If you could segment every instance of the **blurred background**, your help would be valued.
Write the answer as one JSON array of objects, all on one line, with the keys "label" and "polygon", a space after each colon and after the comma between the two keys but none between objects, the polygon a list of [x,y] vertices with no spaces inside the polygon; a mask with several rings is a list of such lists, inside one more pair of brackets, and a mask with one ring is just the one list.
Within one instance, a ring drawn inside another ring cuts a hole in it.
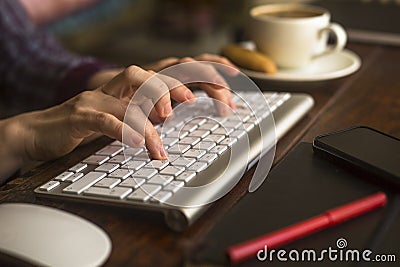
[{"label": "blurred background", "polygon": [[[243,28],[250,7],[264,3],[303,2],[316,4],[328,7],[332,12],[334,21],[342,23],[345,27],[349,24],[372,25],[379,25],[383,23],[398,28],[400,16],[400,0],[333,0],[329,1],[295,0],[290,1],[252,0],[89,0],[90,4],[71,13],[64,14],[43,25],[50,31],[68,48],[79,53],[95,56],[106,61],[123,65],[146,63],[170,56],[193,56],[203,53],[219,53],[222,46],[228,43],[246,40]],[[383,8],[382,15],[371,15],[360,10],[360,6],[376,12],[378,6]],[[389,19],[392,12],[395,21]]]},{"label": "blurred background", "polygon": [[180,57],[189,55],[193,56],[204,52],[213,53],[219,53],[221,46],[241,37],[239,27],[244,10],[245,1],[217,0],[99,0],[90,6],[75,12],[45,26],[67,47],[79,53],[92,55],[104,60],[122,65],[146,63],[170,56]]}]

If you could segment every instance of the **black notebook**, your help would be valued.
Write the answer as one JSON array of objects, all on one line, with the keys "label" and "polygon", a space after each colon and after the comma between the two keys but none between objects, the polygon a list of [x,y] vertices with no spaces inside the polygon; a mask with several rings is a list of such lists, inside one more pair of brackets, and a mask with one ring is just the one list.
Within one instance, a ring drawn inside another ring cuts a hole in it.
[{"label": "black notebook", "polygon": [[[264,183],[256,192],[247,194],[242,200],[225,215],[197,246],[190,249],[187,260],[190,264],[202,266],[225,266],[230,264],[224,251],[227,247],[271,232],[312,217],[332,208],[339,206],[380,191],[386,191],[389,200],[386,206],[331,228],[326,229],[285,246],[276,250],[283,249],[287,251],[296,250],[300,252],[305,249],[312,249],[317,253],[329,248],[337,249],[337,239],[345,239],[347,244],[345,249],[357,249],[361,252],[365,249],[369,249],[374,253],[370,256],[378,254],[395,255],[397,263],[385,263],[385,266],[397,266],[400,262],[400,200],[399,196],[365,180],[360,177],[321,158],[313,153],[312,145],[308,143],[301,143],[288,154],[271,172]],[[247,261],[239,266],[376,266],[377,262],[368,263],[353,261],[332,261],[325,256],[323,262],[305,261],[294,262],[289,260],[285,262],[279,261],[276,257],[271,261],[261,262],[255,258]]]}]

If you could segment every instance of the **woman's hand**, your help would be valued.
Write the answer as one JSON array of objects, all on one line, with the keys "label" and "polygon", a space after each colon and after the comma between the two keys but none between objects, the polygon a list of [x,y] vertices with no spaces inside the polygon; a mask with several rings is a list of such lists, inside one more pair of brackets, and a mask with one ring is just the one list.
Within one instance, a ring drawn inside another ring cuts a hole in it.
[{"label": "woman's hand", "polygon": [[[212,65],[206,63],[209,62],[222,64],[228,66],[222,70],[231,76],[235,76],[239,73],[239,69],[234,64],[224,57],[212,54],[203,54],[193,58],[189,57],[180,58],[172,57],[161,60],[144,66],[144,68],[156,72],[164,71],[169,72],[169,67],[182,63],[199,62],[204,62],[204,64],[198,63],[199,64],[188,65],[185,69],[185,73],[182,74],[183,77],[200,78],[211,83],[198,83],[199,87],[205,91],[209,97],[211,97],[217,100],[216,107],[219,114],[223,116],[229,115],[231,110],[230,109],[236,108],[232,100],[232,95],[226,82]],[[186,82],[179,77],[177,77],[184,83]],[[179,76],[176,72],[177,71],[171,70]]]},{"label": "woman's hand", "polygon": [[[201,72],[206,72],[207,80],[214,81],[214,85],[204,83],[199,85],[210,97],[214,98],[224,104],[217,106],[219,114],[224,115],[230,112],[223,107],[226,105],[231,108],[235,107],[231,99],[232,97],[224,80],[213,67],[205,66],[198,70],[192,71],[197,75]],[[193,58],[189,57],[180,58],[174,57],[167,58],[162,60],[145,65],[143,69],[154,72],[159,72],[169,67],[182,63],[194,62],[198,61],[211,62],[222,64],[229,67],[223,69],[228,75],[235,76],[239,71],[237,67],[230,61],[226,58],[218,55],[210,54],[203,54]],[[100,71],[92,76],[89,80],[87,85],[88,89],[94,89],[109,81],[122,71],[122,69],[106,69]],[[217,85],[218,84],[224,85],[222,87]],[[195,66],[200,68],[200,64]]]},{"label": "woman's hand", "polygon": [[[170,77],[162,75],[154,75],[153,71],[148,71],[136,66],[131,66],[122,71],[106,84],[92,91],[86,91],[57,106],[41,111],[27,113],[0,121],[0,139],[3,144],[0,149],[0,158],[7,159],[0,162],[0,178],[9,176],[22,165],[25,160],[50,160],[64,155],[70,152],[85,140],[90,140],[102,134],[124,142],[131,147],[146,146],[151,157],[155,159],[166,159],[167,155],[159,136],[153,125],[162,121],[172,114],[171,99],[179,102],[192,101],[196,98],[191,91],[179,81]],[[221,100],[227,105],[232,106],[230,91],[224,86],[209,84],[202,87],[211,96]],[[208,75],[210,79],[223,80],[216,70],[205,65],[200,65],[204,75]]]}]

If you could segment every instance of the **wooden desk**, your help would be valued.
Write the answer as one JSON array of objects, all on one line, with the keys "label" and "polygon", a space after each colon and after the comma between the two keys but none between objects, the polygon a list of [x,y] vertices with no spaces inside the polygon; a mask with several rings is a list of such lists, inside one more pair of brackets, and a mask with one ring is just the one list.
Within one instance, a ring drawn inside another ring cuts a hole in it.
[{"label": "wooden desk", "polygon": [[[233,206],[245,193],[253,170],[249,171],[241,181],[231,192],[218,202],[184,233],[175,233],[167,229],[162,219],[156,216],[115,208],[59,202],[36,198],[33,193],[33,189],[97,150],[110,141],[104,138],[91,144],[79,148],[62,159],[46,163],[32,170],[28,173],[0,187],[0,202],[31,202],[56,207],[74,213],[91,221],[103,228],[112,239],[113,251],[105,266],[175,266],[184,263],[185,252],[203,237],[209,229],[213,227],[229,208]],[[279,161],[294,145],[301,141],[310,141],[318,134],[340,129],[355,125],[367,125],[396,136],[400,138],[400,48],[375,46],[358,44],[352,44],[348,47],[362,57],[363,65],[358,72],[348,77],[330,81],[297,85],[270,84],[263,82],[258,82],[261,88],[267,90],[305,91],[314,97],[316,104],[309,114],[288,133],[278,144],[275,163]]]}]

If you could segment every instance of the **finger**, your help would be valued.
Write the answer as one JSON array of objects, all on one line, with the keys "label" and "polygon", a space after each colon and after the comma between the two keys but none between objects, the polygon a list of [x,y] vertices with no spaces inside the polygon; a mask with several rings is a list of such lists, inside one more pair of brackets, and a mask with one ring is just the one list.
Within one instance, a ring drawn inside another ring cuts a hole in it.
[{"label": "finger", "polygon": [[194,101],[196,97],[188,87],[184,85],[178,80],[173,78],[166,75],[157,74],[157,77],[163,81],[165,83],[166,83],[170,91],[171,98],[176,101],[181,103],[184,102],[188,101],[190,102]]},{"label": "finger", "polygon": [[223,64],[228,66],[230,67],[224,68],[223,69],[226,74],[233,76],[237,75],[240,71],[238,67],[231,62],[230,60],[225,57],[217,55],[205,53],[194,58],[197,60],[202,61],[209,61],[218,63]]},{"label": "finger", "polygon": [[152,123],[148,119],[144,112],[142,111],[141,107],[134,105],[130,105],[125,116],[125,123],[130,126],[143,136],[145,137],[145,144],[148,150],[151,157],[155,159],[167,159],[167,153],[164,148],[160,138]]},{"label": "finger", "polygon": [[161,70],[179,63],[179,59],[175,57],[170,57],[159,61],[148,64],[143,67],[144,69],[156,71],[156,72],[161,71]]},{"label": "finger", "polygon": [[[93,113],[100,114],[99,116],[107,116],[102,114],[107,114],[112,117],[108,118],[110,124],[101,127],[89,121],[89,126],[94,127],[94,132],[99,132],[108,136],[122,141],[122,128],[126,126],[124,140],[129,145],[133,146],[144,145],[144,137],[139,134],[128,125],[123,124],[124,119],[128,104],[128,103],[106,94],[100,91],[89,91],[80,94],[76,99],[75,109],[78,115],[89,113],[93,118]],[[82,118],[83,123],[82,128],[84,125],[85,118]]]},{"label": "finger", "polygon": [[136,66],[130,66],[121,73],[102,88],[102,91],[108,94],[116,97],[120,99],[128,97],[129,98],[133,97],[132,100],[134,104],[139,104],[143,102],[145,97],[151,99],[155,105],[155,108],[161,117],[167,117],[172,111],[171,103],[168,86],[162,81],[149,72],[142,69]]},{"label": "finger", "polygon": [[[212,65],[205,62],[199,62],[194,59],[189,57],[181,58],[181,63],[194,63],[186,65],[185,70],[186,73],[183,75],[192,79],[195,78],[197,81],[210,83],[217,89],[221,89],[229,87],[225,80],[217,71]],[[185,79],[180,79],[178,80],[185,81]]]},{"label": "finger", "polygon": [[[123,118],[125,127],[123,130],[123,141],[129,144],[138,145],[132,141],[138,136],[136,135],[131,136],[133,132],[139,135],[141,139],[141,145],[145,144],[149,151],[151,157],[157,159],[166,159],[167,155],[160,138],[152,123],[147,118],[149,113],[145,112],[138,106],[131,103],[129,105],[111,96],[109,96],[104,94],[98,98],[101,100],[96,103],[97,108],[105,111],[116,116],[122,120]],[[149,109],[150,113],[154,106],[151,101],[147,99]],[[114,136],[110,136],[110,131],[106,134],[113,138],[120,135],[122,139],[122,133],[114,133]],[[100,107],[98,107],[100,103]]]},{"label": "finger", "polygon": [[229,89],[223,89],[217,90],[212,86],[208,84],[202,84],[201,87],[207,94],[210,97],[215,99],[217,101],[214,101],[217,112],[220,116],[229,116],[234,108],[235,108],[234,103],[233,105],[232,95]]},{"label": "finger", "polygon": [[165,121],[165,118],[161,118],[158,114],[154,109],[154,105],[153,104],[149,99],[142,104],[140,106],[144,113],[150,120],[153,124],[159,124]]},{"label": "finger", "polygon": [[[108,113],[95,111],[93,109],[88,115],[87,113],[85,117],[79,124],[80,130],[84,130],[87,129],[107,136],[111,138],[116,139],[127,144],[132,147],[139,147],[144,145],[144,138],[137,132],[114,116]],[[123,132],[124,134],[124,141],[123,138]]]}]

